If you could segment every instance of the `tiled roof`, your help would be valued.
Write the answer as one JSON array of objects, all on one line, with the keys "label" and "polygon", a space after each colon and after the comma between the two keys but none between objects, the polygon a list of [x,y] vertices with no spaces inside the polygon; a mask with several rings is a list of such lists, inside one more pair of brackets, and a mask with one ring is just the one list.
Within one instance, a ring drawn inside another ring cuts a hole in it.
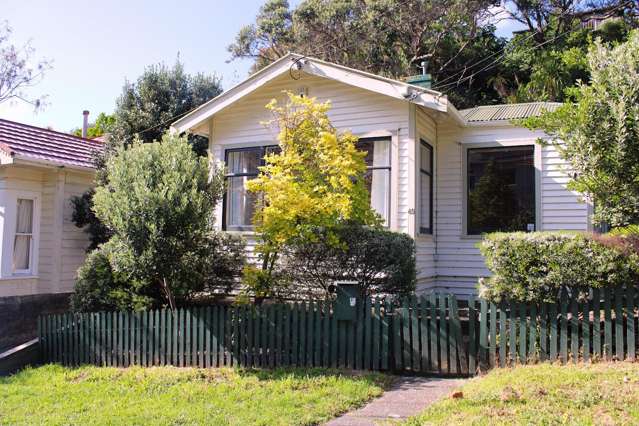
[{"label": "tiled roof", "polygon": [[32,126],[6,120],[0,118],[0,149],[13,156],[26,160],[50,162],[69,167],[94,168],[93,157],[94,152],[103,150],[104,144],[101,142],[47,129]]},{"label": "tiled roof", "polygon": [[468,122],[480,122],[507,121],[537,116],[546,110],[553,111],[559,107],[562,103],[546,102],[536,102],[532,103],[526,103],[498,105],[480,106],[469,109],[461,110],[460,113]]}]

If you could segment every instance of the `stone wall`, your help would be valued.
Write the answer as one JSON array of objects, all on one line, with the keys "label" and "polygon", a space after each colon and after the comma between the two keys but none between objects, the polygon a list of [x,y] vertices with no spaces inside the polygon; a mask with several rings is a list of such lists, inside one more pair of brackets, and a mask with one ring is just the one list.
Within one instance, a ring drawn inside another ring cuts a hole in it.
[{"label": "stone wall", "polygon": [[21,296],[0,297],[0,352],[15,346],[26,342],[37,337],[37,319],[39,315],[44,314],[61,313],[67,311],[69,307],[69,293],[62,294],[48,294]]}]

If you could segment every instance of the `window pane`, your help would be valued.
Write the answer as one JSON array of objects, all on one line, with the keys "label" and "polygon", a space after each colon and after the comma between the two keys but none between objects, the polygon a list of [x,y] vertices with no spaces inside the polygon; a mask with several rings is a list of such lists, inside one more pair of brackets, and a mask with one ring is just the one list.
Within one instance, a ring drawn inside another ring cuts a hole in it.
[{"label": "window pane", "polygon": [[432,180],[431,176],[425,173],[420,173],[421,178],[420,183],[420,229],[425,232],[432,233],[431,220],[431,186]]},{"label": "window pane", "polygon": [[366,153],[365,161],[368,167],[390,167],[390,139],[363,139],[356,144],[358,150],[367,152]]},{"label": "window pane", "polygon": [[516,147],[473,149],[468,149],[468,163],[467,226],[468,234],[478,234],[497,231],[526,231],[529,224],[535,224],[535,191],[534,146],[529,146]]},{"label": "window pane", "polygon": [[227,180],[227,199],[226,224],[228,228],[237,227],[244,227],[252,225],[252,218],[255,211],[255,205],[257,194],[246,191],[246,182],[254,177],[229,177]]},{"label": "window pane", "polygon": [[29,269],[30,265],[30,255],[31,235],[16,235],[14,242],[13,265],[13,270],[25,270]]},{"label": "window pane", "polygon": [[389,198],[390,180],[390,170],[386,169],[374,169],[367,172],[365,176],[367,189],[368,189],[370,198],[370,205],[376,212],[380,214],[388,225],[390,214],[390,202]]},{"label": "window pane", "polygon": [[17,199],[17,210],[16,233],[32,233],[33,209],[33,200],[21,199]]},{"label": "window pane", "polygon": [[430,148],[423,145],[420,145],[420,166],[421,170],[423,170],[427,172],[432,173],[431,167],[432,161],[431,157],[432,153],[432,152]]},{"label": "window pane", "polygon": [[227,170],[229,174],[257,174],[261,158],[261,148],[259,148],[228,152],[227,157]]}]

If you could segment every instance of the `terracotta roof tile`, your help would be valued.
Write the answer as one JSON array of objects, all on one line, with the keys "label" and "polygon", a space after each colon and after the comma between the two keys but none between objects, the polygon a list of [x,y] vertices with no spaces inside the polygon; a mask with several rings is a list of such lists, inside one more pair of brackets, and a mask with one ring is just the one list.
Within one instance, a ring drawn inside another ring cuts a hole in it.
[{"label": "terracotta roof tile", "polygon": [[24,159],[32,159],[38,161],[47,161],[59,164],[63,166],[94,168],[93,156],[96,151],[102,151],[104,147],[103,143],[95,140],[87,139],[64,133],[6,120],[0,118],[0,148],[6,151],[9,149],[11,155],[16,155]]}]

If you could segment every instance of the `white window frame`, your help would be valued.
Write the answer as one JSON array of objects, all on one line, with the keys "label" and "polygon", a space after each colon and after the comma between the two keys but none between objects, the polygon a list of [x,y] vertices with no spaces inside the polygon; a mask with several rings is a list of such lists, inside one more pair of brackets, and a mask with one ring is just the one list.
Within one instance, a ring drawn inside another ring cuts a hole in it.
[{"label": "white window frame", "polygon": [[541,194],[542,147],[533,139],[517,139],[515,140],[507,140],[488,142],[468,143],[460,142],[461,147],[462,183],[462,232],[460,237],[463,239],[473,239],[480,240],[484,237],[480,234],[468,234],[468,209],[467,202],[468,180],[468,150],[476,148],[505,148],[523,146],[534,146],[533,156],[534,160],[535,178],[535,231],[541,231],[542,201]]},{"label": "white window frame", "polygon": [[[435,183],[435,146],[426,137],[420,136],[418,139],[418,152],[419,152],[417,164],[417,182],[419,199],[417,220],[418,222],[417,230],[419,236],[426,237],[431,237],[434,235],[435,207],[435,192],[436,188]],[[429,193],[430,199],[430,227],[428,228],[423,227],[421,221],[421,203],[423,194],[421,184],[421,176],[423,172],[421,168],[421,151],[422,145],[426,145],[426,149],[430,149],[431,161],[431,170],[429,174],[431,179],[430,189]]]},{"label": "white window frame", "polygon": [[[4,201],[4,205],[0,207],[1,221],[2,240],[0,258],[0,278],[8,278],[36,277],[38,273],[40,229],[40,224],[41,194],[37,192],[16,190],[5,190],[0,192],[0,199]],[[13,270],[13,258],[17,224],[17,199],[24,199],[33,201],[32,235],[30,247],[29,265],[29,269]]]}]

